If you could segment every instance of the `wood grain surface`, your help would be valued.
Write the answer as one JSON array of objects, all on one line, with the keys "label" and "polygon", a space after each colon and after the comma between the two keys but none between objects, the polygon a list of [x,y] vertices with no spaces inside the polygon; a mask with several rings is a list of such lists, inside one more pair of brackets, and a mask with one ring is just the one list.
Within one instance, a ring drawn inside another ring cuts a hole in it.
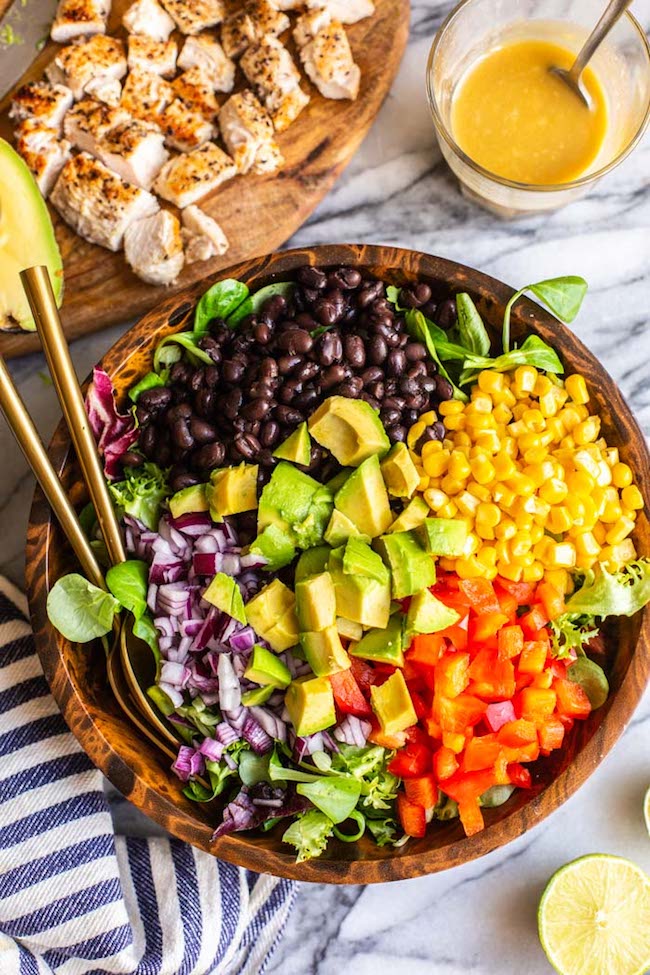
[{"label": "wood grain surface", "polygon": [[[362,884],[402,879],[446,869],[480,856],[520,836],[564,802],[597,767],[625,727],[644,690],[650,673],[650,608],[632,619],[617,620],[606,632],[611,693],[606,705],[584,722],[577,722],[563,749],[533,765],[533,790],[516,792],[504,806],[485,811],[486,830],[466,839],[458,820],[432,826],[424,839],[410,841],[403,849],[380,848],[366,838],[352,845],[332,841],[324,857],[298,865],[290,849],[280,842],[283,826],[268,834],[234,834],[212,843],[211,838],[220,810],[192,804],[182,796],[182,785],[170,771],[168,759],[140,736],[120,712],[107,687],[105,664],[100,645],[81,648],[68,642],[49,625],[46,614],[46,594],[59,576],[75,567],[71,554],[39,490],[35,493],[27,539],[27,588],[37,647],[49,684],[66,720],[88,755],[126,797],[172,834],[218,856],[251,869],[309,881]],[[352,264],[399,286],[417,278],[427,280],[439,296],[469,291],[496,338],[500,332],[503,309],[513,290],[494,279],[456,263],[411,251],[381,247],[349,245],[290,251],[234,266],[228,273],[255,288],[290,276],[301,264]],[[602,417],[604,434],[634,471],[648,511],[650,504],[650,461],[645,441],[618,388],[599,363],[569,330],[535,304],[524,299],[517,304],[513,317],[513,336],[519,338],[533,330],[559,350],[568,372],[579,371],[587,378],[595,407]],[[175,297],[167,298],[115,344],[101,363],[114,378],[121,402],[126,405],[126,389],[150,367],[154,345],[168,332],[180,330],[191,315],[203,287],[195,286]],[[51,457],[75,505],[87,500],[76,463],[70,456],[69,437],[60,425],[50,446]],[[646,513],[640,513],[634,538],[640,554],[650,555],[650,531]]]},{"label": "wood grain surface", "polygon": [[[64,263],[65,288],[62,318],[67,337],[75,338],[136,317],[195,281],[208,278],[225,266],[280,247],[302,224],[331,187],[362,142],[388,92],[399,67],[408,36],[409,0],[376,0],[376,15],[348,28],[351,47],[362,72],[360,94],[355,102],[325,100],[305,78],[302,85],[311,94],[311,101],[294,124],[277,138],[286,161],[280,173],[268,176],[247,175],[233,179],[199,204],[223,226],[231,246],[225,256],[189,265],[171,289],[150,286],[132,274],[121,253],[114,254],[80,239],[50,207]],[[39,349],[38,339],[34,334],[4,333],[0,335],[0,352],[8,358]],[[22,81],[39,78],[59,46],[49,43]],[[7,115],[11,93],[0,104],[0,136],[11,141],[11,125]],[[111,16],[111,27],[117,27],[130,0],[115,0]]]}]

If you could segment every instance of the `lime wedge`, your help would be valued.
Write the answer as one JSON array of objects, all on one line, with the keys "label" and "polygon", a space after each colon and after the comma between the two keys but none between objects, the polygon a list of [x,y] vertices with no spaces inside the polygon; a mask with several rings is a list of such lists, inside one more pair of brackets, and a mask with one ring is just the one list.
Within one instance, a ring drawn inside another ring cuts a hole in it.
[{"label": "lime wedge", "polygon": [[650,786],[645,794],[644,803],[644,815],[646,827],[650,835]]},{"label": "lime wedge", "polygon": [[599,854],[586,856],[573,861],[558,870],[550,880],[541,899],[538,912],[539,937],[548,959],[560,975],[643,975],[650,966],[650,878],[632,862],[619,857]]}]

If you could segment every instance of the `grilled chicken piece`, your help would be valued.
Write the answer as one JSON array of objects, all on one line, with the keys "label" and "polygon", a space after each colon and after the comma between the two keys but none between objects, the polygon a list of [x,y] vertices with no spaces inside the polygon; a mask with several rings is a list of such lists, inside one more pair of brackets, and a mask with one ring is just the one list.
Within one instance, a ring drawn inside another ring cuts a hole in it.
[{"label": "grilled chicken piece", "polygon": [[151,72],[164,77],[172,77],[175,73],[178,50],[176,42],[171,40],[161,42],[139,35],[130,35],[128,39],[128,56],[127,60],[129,71],[139,70]]},{"label": "grilled chicken piece", "polygon": [[154,213],[159,209],[159,203],[153,195],[142,189],[126,183],[99,161],[83,151],[69,160],[63,167],[49,199],[62,217],[78,234],[91,242],[117,252],[122,246],[125,231],[132,222]]},{"label": "grilled chicken piece", "polygon": [[74,147],[96,156],[98,145],[111,129],[130,120],[129,114],[123,106],[111,107],[88,97],[73,106],[64,119],[64,134]]},{"label": "grilled chicken piece", "polygon": [[182,211],[181,217],[183,226],[181,231],[185,249],[185,263],[189,264],[210,259],[215,256],[221,256],[227,252],[229,243],[220,225],[197,206],[192,204]]},{"label": "grilled chicken piece", "polygon": [[185,70],[193,68],[201,68],[212,83],[213,88],[218,91],[231,92],[234,86],[235,64],[226,56],[222,47],[216,40],[207,35],[199,35],[187,38],[178,60],[178,67]]},{"label": "grilled chicken piece", "polygon": [[108,167],[125,181],[148,190],[164,164],[170,157],[164,146],[164,136],[156,126],[144,121],[133,119],[111,129],[97,146],[97,157]]},{"label": "grilled chicken piece", "polygon": [[136,275],[148,283],[155,285],[171,285],[181,272],[184,263],[183,242],[178,218],[169,211],[163,209],[154,214],[135,221],[127,228],[124,237],[125,258]]},{"label": "grilled chicken piece", "polygon": [[213,122],[219,111],[219,105],[211,81],[202,68],[198,67],[193,67],[179,75],[171,84],[176,96],[182,100],[193,112],[197,112],[209,121]]},{"label": "grilled chicken piece", "polygon": [[69,88],[57,84],[53,85],[45,82],[32,82],[21,87],[16,93],[12,102],[9,117],[15,121],[21,121],[25,119],[32,118],[49,127],[59,132],[64,118],[73,102],[73,95]]},{"label": "grilled chicken piece", "polygon": [[376,8],[371,0],[306,0],[305,5],[308,9],[315,9],[322,8],[327,10],[332,19],[348,25],[355,23],[374,14]]},{"label": "grilled chicken piece", "polygon": [[71,44],[59,50],[46,69],[46,75],[53,84],[62,84],[69,87],[76,101],[81,98],[88,82],[112,79],[121,79],[127,72],[127,63],[122,42],[118,39],[99,34],[88,38],[79,39]]},{"label": "grilled chicken piece", "polygon": [[128,9],[122,18],[122,22],[129,34],[145,36],[149,37],[153,40],[161,42],[167,41],[175,28],[175,22],[156,0],[135,0]]},{"label": "grilled chicken piece", "polygon": [[300,56],[306,73],[324,97],[334,99],[356,99],[359,90],[360,78],[360,70],[354,61],[345,29],[339,21],[334,21],[321,28],[309,42],[300,49]]},{"label": "grilled chicken piece", "polygon": [[324,7],[307,11],[297,18],[293,32],[293,37],[297,47],[300,48],[309,43],[321,29],[329,25],[332,19],[328,10]]},{"label": "grilled chicken piece", "polygon": [[182,209],[194,203],[237,174],[237,169],[232,159],[211,141],[192,152],[175,157],[165,164],[154,185],[155,191],[162,197]]},{"label": "grilled chicken piece", "polygon": [[285,128],[293,121],[308,102],[310,98],[299,89],[300,75],[288,51],[278,39],[268,35],[257,44],[248,48],[241,59],[241,67],[248,80],[255,88],[258,96],[279,128]]},{"label": "grilled chicken piece", "polygon": [[76,37],[105,33],[107,21],[111,5],[110,0],[59,0],[56,15],[51,27],[50,36],[56,43],[67,43]]},{"label": "grilled chicken piece", "polygon": [[274,172],[281,166],[283,159],[274,137],[273,125],[269,116],[251,90],[244,90],[231,96],[221,109],[219,115],[219,124],[222,138],[239,171],[243,173],[250,171],[257,173]]},{"label": "grilled chicken piece", "polygon": [[224,18],[224,5],[223,0],[163,0],[163,6],[173,19],[181,32],[190,35],[195,35],[208,28],[221,23]]},{"label": "grilled chicken piece", "polygon": [[161,115],[159,123],[165,135],[167,145],[182,152],[189,152],[197,148],[210,140],[214,133],[212,124],[198,112],[190,110],[186,104],[179,98],[175,98],[167,107]]},{"label": "grilled chicken piece", "polygon": [[71,155],[71,144],[66,140],[59,140],[58,130],[45,125],[34,118],[23,120],[15,131],[16,149],[24,160],[34,176],[41,193],[44,197],[48,196],[61,170]]},{"label": "grilled chicken piece", "polygon": [[272,4],[277,10],[284,11],[295,11],[303,9],[305,6],[305,0],[271,0]]},{"label": "grilled chicken piece", "polygon": [[224,50],[229,57],[238,58],[251,44],[261,40],[265,35],[277,36],[285,31],[290,25],[289,18],[282,12],[277,9],[267,0],[248,0],[241,9],[227,18],[222,25],[221,39]]},{"label": "grilled chicken piece", "polygon": [[122,91],[122,86],[119,80],[115,79],[100,79],[91,81],[87,84],[85,94],[112,107],[116,107],[120,102]]},{"label": "grilled chicken piece", "polygon": [[160,115],[175,97],[171,84],[152,72],[134,71],[127,76],[124,85],[121,100],[121,106],[133,117],[158,124],[160,120]]}]

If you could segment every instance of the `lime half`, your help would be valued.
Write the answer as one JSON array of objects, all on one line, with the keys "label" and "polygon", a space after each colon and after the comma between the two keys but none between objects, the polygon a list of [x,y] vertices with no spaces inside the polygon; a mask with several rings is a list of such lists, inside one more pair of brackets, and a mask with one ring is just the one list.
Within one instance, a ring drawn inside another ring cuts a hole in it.
[{"label": "lime half", "polygon": [[569,863],[555,873],[545,889],[538,910],[539,937],[548,959],[561,975],[643,975],[650,966],[650,878],[632,862],[615,856],[595,854],[583,857]]},{"label": "lime half", "polygon": [[644,803],[644,814],[646,827],[649,834],[650,834],[650,786],[645,794]]}]

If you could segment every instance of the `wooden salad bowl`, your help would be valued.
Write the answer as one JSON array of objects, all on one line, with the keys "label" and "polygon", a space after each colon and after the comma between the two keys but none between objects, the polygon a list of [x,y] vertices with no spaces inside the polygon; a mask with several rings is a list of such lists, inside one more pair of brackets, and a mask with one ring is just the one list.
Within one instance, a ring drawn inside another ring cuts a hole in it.
[{"label": "wooden salad bowl", "polygon": [[[89,757],[130,801],[175,836],[224,859],[253,870],[306,881],[363,884],[404,879],[450,868],[492,851],[526,832],[561,805],[593,772],[624,730],[642,695],[650,673],[650,610],[614,622],[606,632],[611,690],[607,703],[586,721],[577,723],[562,749],[535,763],[532,790],[515,792],[505,805],[485,811],[486,829],[467,839],[458,820],[431,825],[425,838],[410,841],[404,848],[378,847],[367,837],[352,845],[333,840],[323,857],[297,865],[291,848],[281,843],[282,825],[266,835],[258,832],[231,834],[212,843],[211,836],[220,818],[218,809],[188,802],[164,755],[142,738],[120,711],[109,690],[101,644],[81,646],[70,643],[49,624],[46,612],[47,593],[59,576],[75,568],[73,555],[38,488],[31,511],[27,540],[27,589],[37,648],[48,682],[67,722]],[[253,289],[286,277],[303,264],[354,264],[398,286],[420,277],[430,282],[435,290],[469,291],[494,337],[499,337],[503,311],[513,289],[491,277],[457,263],[413,251],[382,246],[336,245],[286,251],[236,264],[221,275],[243,279]],[[604,434],[632,469],[647,506],[640,514],[634,538],[640,554],[650,555],[650,530],[646,513],[650,507],[650,465],[645,440],[617,386],[599,362],[569,330],[535,303],[524,299],[515,306],[512,325],[516,340],[533,331],[558,349],[568,371],[584,374],[603,422]],[[127,389],[150,368],[152,353],[159,340],[168,333],[190,327],[196,301],[212,282],[202,282],[161,302],[117,341],[101,362],[117,386],[119,401],[125,406]],[[59,425],[50,444],[50,455],[74,504],[81,507],[87,497],[64,423]]]}]

